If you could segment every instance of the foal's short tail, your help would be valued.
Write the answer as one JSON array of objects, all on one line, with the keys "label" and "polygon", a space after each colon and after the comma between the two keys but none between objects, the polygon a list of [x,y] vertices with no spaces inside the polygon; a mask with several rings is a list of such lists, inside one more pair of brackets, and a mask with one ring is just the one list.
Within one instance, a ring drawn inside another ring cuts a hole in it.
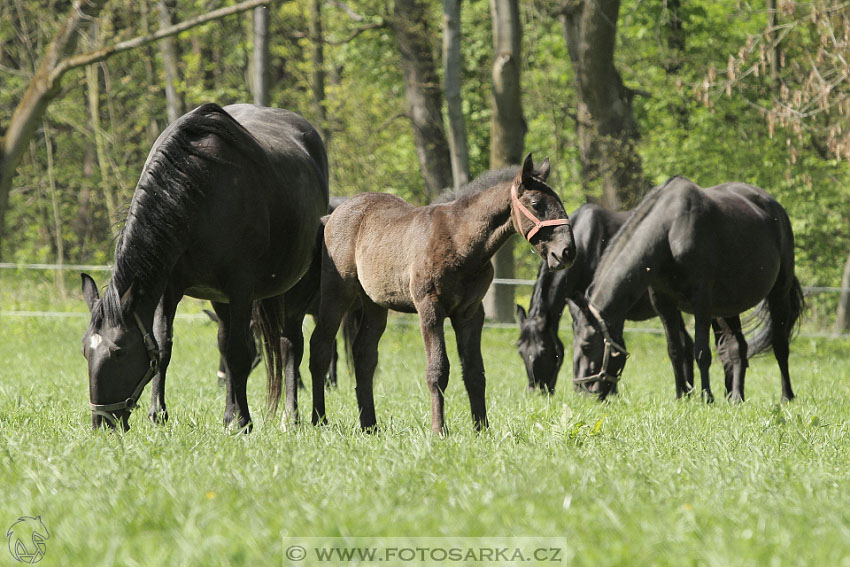
[{"label": "foal's short tail", "polygon": [[749,318],[746,326],[757,333],[753,338],[747,340],[748,346],[748,359],[772,349],[774,333],[779,332],[783,333],[788,342],[797,330],[800,322],[800,318],[805,306],[804,294],[798,279],[794,276],[789,292],[786,321],[775,321],[771,315],[768,300],[763,300],[756,308],[754,312]]},{"label": "foal's short tail", "polygon": [[283,374],[283,362],[281,343],[284,328],[283,317],[283,295],[255,301],[253,304],[252,317],[255,332],[262,342],[267,373],[267,409],[271,416],[275,414],[281,397]]}]

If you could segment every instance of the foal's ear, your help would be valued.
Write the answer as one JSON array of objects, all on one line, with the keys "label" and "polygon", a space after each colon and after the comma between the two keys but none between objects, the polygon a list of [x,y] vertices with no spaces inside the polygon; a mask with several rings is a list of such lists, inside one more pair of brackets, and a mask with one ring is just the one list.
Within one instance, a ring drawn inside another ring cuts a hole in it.
[{"label": "foal's ear", "polygon": [[521,172],[521,178],[524,183],[530,180],[534,173],[534,169],[532,155],[533,154],[529,153],[524,160]]},{"label": "foal's ear", "polygon": [[95,282],[92,277],[85,273],[81,273],[82,285],[82,293],[90,311],[91,312],[96,302],[99,298],[99,293]]},{"label": "foal's ear", "polygon": [[546,181],[550,173],[550,164],[549,159],[547,156],[537,170],[536,175],[541,181]]},{"label": "foal's ear", "polygon": [[516,312],[517,318],[521,326],[525,323],[527,316],[525,309],[520,305],[518,303],[516,306]]}]

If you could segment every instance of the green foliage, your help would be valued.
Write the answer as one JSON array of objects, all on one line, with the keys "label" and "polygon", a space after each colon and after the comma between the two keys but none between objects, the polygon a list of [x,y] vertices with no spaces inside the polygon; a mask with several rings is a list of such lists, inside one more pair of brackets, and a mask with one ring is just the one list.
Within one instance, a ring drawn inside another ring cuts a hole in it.
[{"label": "green foliage", "polygon": [[[725,69],[729,58],[766,27],[766,12],[732,0],[680,3],[681,42],[671,41],[672,2],[622,3],[615,61],[626,85],[636,90],[635,111],[641,135],[638,147],[646,176],[657,184],[678,173],[706,186],[730,180],[748,181],[768,189],[788,209],[797,235],[798,271],[804,285],[838,285],[845,254],[850,247],[850,203],[846,188],[850,181],[846,162],[823,158],[807,131],[791,137],[779,125],[772,130],[757,106],[774,95],[764,77],[741,86],[728,98],[720,88],[705,105],[703,84],[712,69]],[[346,196],[365,191],[389,191],[417,203],[425,203],[425,193],[412,136],[398,54],[391,28],[392,3],[381,0],[323,4],[327,124],[332,193]],[[570,212],[585,202],[574,125],[576,97],[562,26],[549,3],[538,0],[521,0],[523,109],[528,128],[524,147],[538,159],[549,155],[554,167],[551,181]],[[61,95],[52,103],[47,117],[52,136],[66,262],[104,262],[111,257],[112,239],[88,111],[85,73],[79,69],[66,76]],[[159,47],[154,45],[116,56],[99,66],[101,120],[108,159],[106,183],[121,205],[128,202],[150,146],[167,123]],[[203,25],[178,37],[180,90],[189,109],[209,100],[224,104],[251,100],[252,30],[250,13]],[[18,170],[11,196],[3,258],[18,261],[55,261],[56,238],[49,197],[44,135],[39,131]],[[488,2],[462,3],[463,95],[472,175],[489,169],[492,26]],[[310,83],[312,45],[307,36],[309,12],[306,0],[272,4],[270,17],[272,104],[293,109],[318,124]],[[36,62],[63,13],[46,0],[0,7],[0,81],[0,124],[6,124]],[[106,44],[159,28],[155,2],[111,1],[99,21],[99,43]],[[524,244],[516,246],[518,277],[534,278],[539,261]],[[429,14],[436,62],[440,62],[440,4],[430,3]],[[184,20],[210,9],[209,1],[178,2],[176,20]],[[788,58],[804,56],[810,36],[799,34],[787,48]],[[377,26],[357,34],[362,26]],[[788,143],[795,147],[793,163]],[[828,300],[818,310],[829,311]]]}]

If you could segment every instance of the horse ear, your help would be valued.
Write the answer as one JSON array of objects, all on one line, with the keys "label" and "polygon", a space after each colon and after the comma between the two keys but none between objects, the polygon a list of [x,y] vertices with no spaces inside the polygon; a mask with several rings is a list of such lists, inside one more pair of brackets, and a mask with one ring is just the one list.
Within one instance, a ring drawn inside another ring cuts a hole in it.
[{"label": "horse ear", "polygon": [[533,154],[529,153],[524,160],[521,173],[523,182],[529,181],[534,173],[534,169],[532,155]]},{"label": "horse ear", "polygon": [[516,312],[517,318],[521,326],[525,323],[527,316],[525,309],[520,305],[518,303],[516,306]]},{"label": "horse ear", "polygon": [[99,294],[97,285],[91,276],[83,272],[81,276],[82,293],[90,311],[91,312],[95,304],[99,298]]},{"label": "horse ear", "polygon": [[539,167],[536,173],[536,176],[543,181],[546,181],[550,173],[550,164],[549,159],[547,156]]}]

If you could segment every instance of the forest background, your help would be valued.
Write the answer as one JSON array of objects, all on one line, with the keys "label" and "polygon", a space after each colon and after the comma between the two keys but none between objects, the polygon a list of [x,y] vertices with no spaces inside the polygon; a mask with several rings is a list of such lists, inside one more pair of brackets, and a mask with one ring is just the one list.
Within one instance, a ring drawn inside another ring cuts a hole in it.
[{"label": "forest background", "polygon": [[[418,204],[430,203],[442,189],[533,153],[537,161],[548,155],[554,167],[550,181],[570,212],[588,200],[627,209],[647,190],[674,175],[684,175],[704,187],[738,179],[766,188],[788,209],[796,235],[798,277],[805,286],[850,287],[850,100],[850,7],[840,1],[610,0],[443,0],[306,0],[269,2],[267,7],[219,18],[158,41],[141,41],[138,46],[67,70],[50,92],[13,160],[10,149],[15,117],[63,27],[79,9],[62,60],[151,34],[239,3],[221,0],[102,1],[0,0],[0,166],[9,182],[0,196],[0,260],[11,263],[108,264],[114,239],[150,146],[171,120],[202,103],[262,102],[300,112],[322,132],[329,150],[332,195],[385,190]],[[812,297],[813,319],[826,328],[847,329],[847,294],[834,293]],[[527,246],[516,245],[505,252],[517,267],[499,266],[500,276],[534,278],[538,261]],[[496,300],[512,313],[512,296]]]}]

